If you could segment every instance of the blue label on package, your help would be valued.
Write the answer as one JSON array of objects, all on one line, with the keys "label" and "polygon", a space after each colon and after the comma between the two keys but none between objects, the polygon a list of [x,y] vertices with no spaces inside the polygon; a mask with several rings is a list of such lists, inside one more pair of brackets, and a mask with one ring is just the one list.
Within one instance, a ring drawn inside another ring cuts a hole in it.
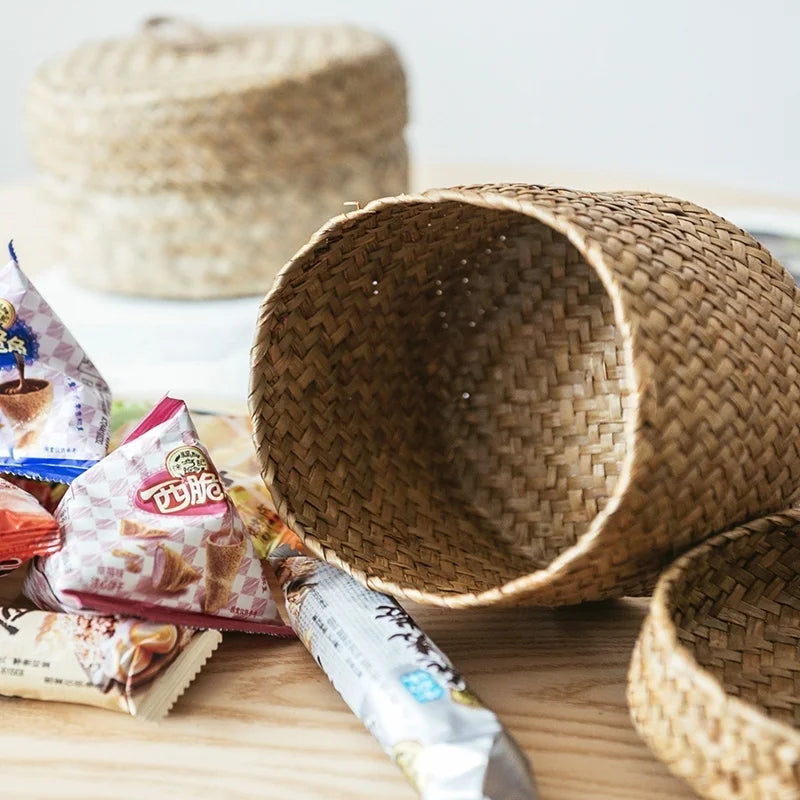
[{"label": "blue label on package", "polygon": [[7,328],[3,323],[4,316],[9,313],[8,308],[11,304],[0,298],[0,369],[12,368],[16,365],[15,354],[22,355],[28,365],[35,362],[39,355],[38,340],[30,328],[24,321],[17,319]]},{"label": "blue label on package", "polygon": [[9,474],[37,480],[69,484],[76,478],[98,462],[90,460],[46,459],[31,458],[27,459],[17,459],[0,457],[0,475]]},{"label": "blue label on package", "polygon": [[444,690],[431,674],[422,669],[418,669],[400,676],[400,681],[415,700],[420,703],[428,703],[439,699],[444,696]]}]

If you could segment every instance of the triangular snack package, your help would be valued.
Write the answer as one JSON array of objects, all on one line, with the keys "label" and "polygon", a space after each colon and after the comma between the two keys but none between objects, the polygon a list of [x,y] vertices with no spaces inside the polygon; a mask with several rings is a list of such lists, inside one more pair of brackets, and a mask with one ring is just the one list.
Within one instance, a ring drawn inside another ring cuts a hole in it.
[{"label": "triangular snack package", "polygon": [[23,590],[39,607],[85,613],[128,614],[153,620],[204,627],[291,635],[291,630],[281,622],[259,558],[208,454],[199,440],[184,401],[165,397],[116,450],[73,481],[55,513],[65,541],[61,552],[33,563]]},{"label": "triangular snack package", "polygon": [[108,447],[111,394],[108,386],[75,339],[18,266],[13,248],[9,246],[11,261],[0,269],[0,472],[40,480],[68,483],[104,456]]}]

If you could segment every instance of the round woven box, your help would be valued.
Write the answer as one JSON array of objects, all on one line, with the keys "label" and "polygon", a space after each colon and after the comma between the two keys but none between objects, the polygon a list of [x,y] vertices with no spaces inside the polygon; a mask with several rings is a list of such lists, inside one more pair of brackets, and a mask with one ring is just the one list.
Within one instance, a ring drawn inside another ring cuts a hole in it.
[{"label": "round woven box", "polygon": [[523,184],[445,189],[384,199],[331,221],[287,264],[262,305],[252,360],[250,400],[263,472],[281,514],[314,551],[375,588],[425,603],[459,606],[493,603],[561,604],[646,592],[665,564],[694,543],[745,519],[787,506],[800,485],[800,380],[800,311],[797,288],[785,270],[750,236],[708,211],[675,198],[631,193],[594,194]]},{"label": "round woven box", "polygon": [[406,190],[407,156],[403,133],[406,117],[406,93],[403,69],[391,45],[376,35],[348,27],[280,28],[209,33],[186,24],[157,18],[131,39],[89,43],[40,67],[31,84],[27,107],[30,149],[43,174],[42,185],[48,219],[41,232],[50,241],[46,257],[65,262],[81,284],[105,290],[163,297],[205,297],[263,293],[282,264],[306,241],[309,232],[343,209],[343,203]]},{"label": "round woven box", "polygon": [[709,540],[675,562],[659,579],[648,616],[636,646],[630,670],[628,696],[634,723],[655,754],[704,797],[720,800],[795,800],[800,797],[800,545],[800,511],[792,510],[747,524]]}]

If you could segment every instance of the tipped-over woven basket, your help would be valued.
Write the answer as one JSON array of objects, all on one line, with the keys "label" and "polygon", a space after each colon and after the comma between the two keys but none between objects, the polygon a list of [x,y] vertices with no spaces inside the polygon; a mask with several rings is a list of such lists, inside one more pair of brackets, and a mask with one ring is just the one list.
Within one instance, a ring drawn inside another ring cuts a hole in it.
[{"label": "tipped-over woven basket", "polygon": [[791,510],[741,527],[711,539],[678,560],[660,578],[631,665],[628,696],[635,725],[655,753],[704,796],[716,800],[793,800],[800,798],[800,570],[800,510]]},{"label": "tipped-over woven basket", "polygon": [[137,37],[89,43],[40,67],[31,84],[27,111],[31,153],[43,173],[42,187],[48,219],[40,228],[47,241],[42,257],[63,261],[82,284],[106,290],[153,296],[194,297],[264,293],[277,270],[307,239],[309,233],[342,209],[343,203],[404,191],[407,179],[405,78],[398,57],[386,40],[365,31],[344,27],[276,28],[208,32],[184,22],[154,18]]},{"label": "tipped-over woven basket", "polygon": [[632,193],[590,193],[524,185],[489,185],[386,198],[331,221],[284,268],[262,306],[252,359],[251,404],[263,473],[282,515],[312,550],[375,588],[425,603],[459,606],[492,603],[562,604],[647,591],[664,565],[695,542],[744,520],[788,506],[800,484],[800,312],[797,290],[789,274],[750,236],[707,210],[674,198]]}]

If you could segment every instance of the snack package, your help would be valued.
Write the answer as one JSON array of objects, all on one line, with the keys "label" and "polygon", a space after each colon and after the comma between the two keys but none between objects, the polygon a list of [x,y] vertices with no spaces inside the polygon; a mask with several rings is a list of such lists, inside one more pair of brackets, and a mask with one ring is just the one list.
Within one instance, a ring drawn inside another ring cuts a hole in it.
[{"label": "snack package", "polygon": [[493,712],[483,706],[443,652],[430,640],[401,606],[388,596],[368,590],[343,571],[323,561],[299,554],[282,544],[270,556],[285,597],[287,613],[296,633],[345,701],[399,767],[424,800],[536,800],[536,791],[527,760]]},{"label": "snack package", "polygon": [[[225,488],[247,529],[257,555],[264,560],[279,544],[286,544],[295,549],[302,550],[302,543],[279,517],[269,492],[260,475],[260,468],[252,442],[252,422],[248,416],[192,410],[192,419],[200,439],[211,454]],[[112,405],[111,448],[115,448],[133,431],[144,413],[149,409],[138,402],[115,400]]]},{"label": "snack package", "polygon": [[126,713],[145,719],[158,719],[164,716],[195,677],[222,639],[218,631],[196,631],[191,628],[121,617],[89,617],[1,606],[0,611],[0,695],[83,704]]},{"label": "snack package", "polygon": [[61,545],[61,536],[55,519],[29,494],[11,483],[0,478],[0,576],[14,570],[24,562],[38,555],[45,555],[57,551]]},{"label": "snack package", "polygon": [[67,487],[64,483],[43,481],[6,474],[4,479],[33,497],[47,511],[53,514],[66,491]]},{"label": "snack package", "polygon": [[264,573],[245,528],[222,483],[206,449],[200,443],[184,402],[165,397],[111,454],[73,481],[55,513],[64,538],[62,551],[33,563],[23,590],[39,607],[60,610],[134,615],[178,624],[288,635],[292,630],[281,622]]},{"label": "snack package", "polygon": [[0,472],[42,480],[68,483],[104,456],[108,447],[110,395],[109,388],[92,363],[54,312],[19,268],[13,249],[10,245],[11,260],[0,272]]},{"label": "snack package", "polygon": [[285,525],[278,515],[271,498],[259,474],[249,475],[240,472],[226,471],[220,474],[227,490],[248,530],[255,551],[259,558],[266,559],[279,545],[286,545],[300,551],[304,545],[294,532]]}]

